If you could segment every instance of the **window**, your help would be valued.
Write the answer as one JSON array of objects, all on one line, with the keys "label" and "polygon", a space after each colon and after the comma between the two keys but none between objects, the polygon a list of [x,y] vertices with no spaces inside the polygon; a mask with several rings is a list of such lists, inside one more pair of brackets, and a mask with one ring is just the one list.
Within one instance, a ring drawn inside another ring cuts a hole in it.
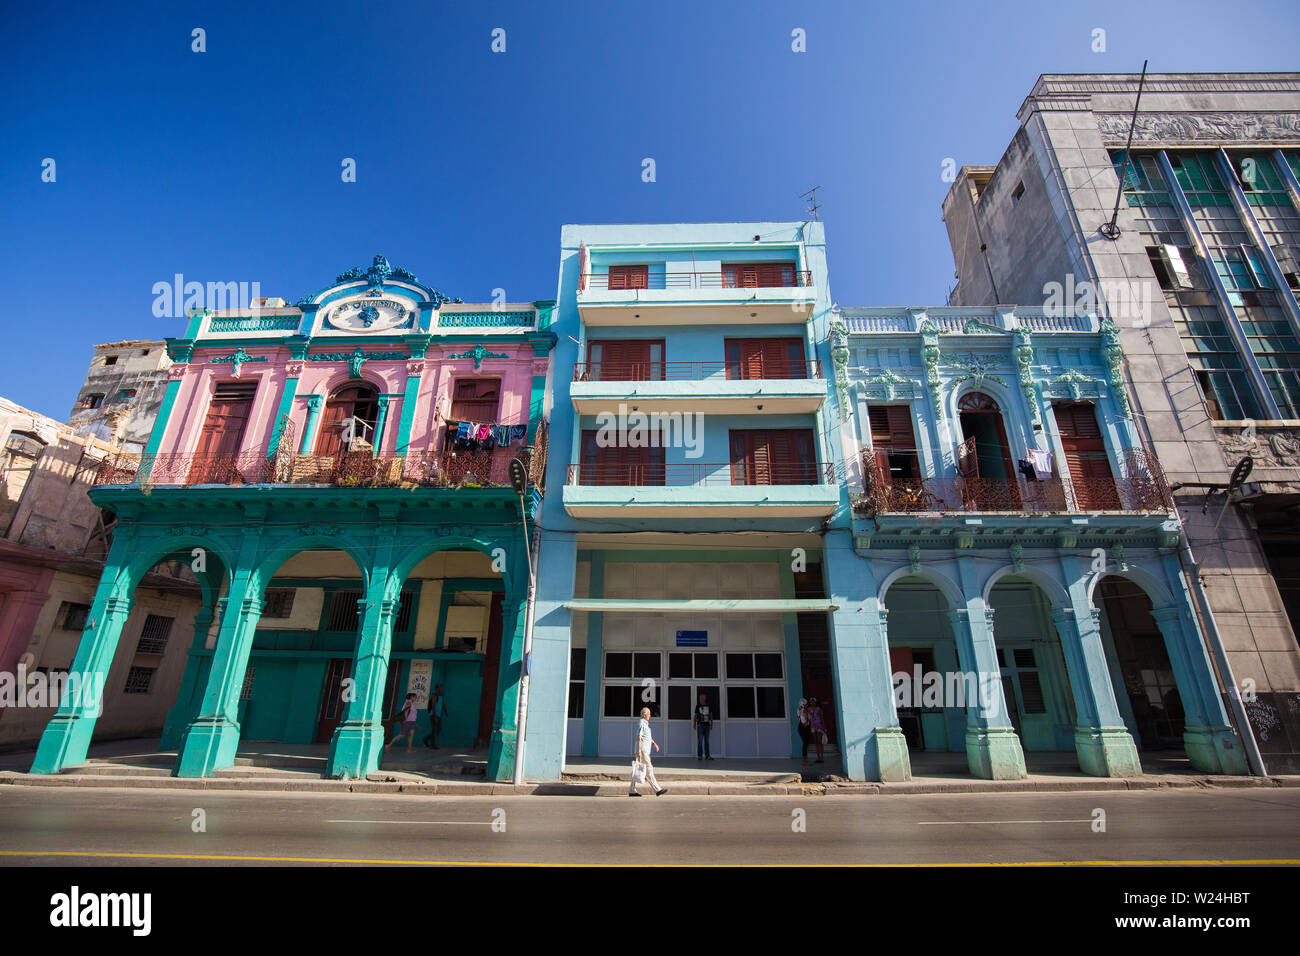
[{"label": "window", "polygon": [[729,339],[725,341],[726,375],[727,379],[795,379],[807,377],[803,340],[795,338],[764,338],[760,339]]},{"label": "window", "polygon": [[128,400],[134,398],[138,394],[138,390],[134,388],[125,388],[120,390],[119,395],[119,400]]},{"label": "window", "polygon": [[608,652],[605,657],[605,678],[623,678],[630,679],[632,675],[632,654],[625,652]]},{"label": "window", "polygon": [[170,636],[175,618],[153,614],[149,614],[146,618],[136,649],[137,654],[163,654]]},{"label": "window", "polygon": [[128,673],[123,693],[128,694],[149,694],[156,668],[132,666]]},{"label": "window", "polygon": [[763,485],[818,484],[818,472],[813,433],[811,429],[752,429],[730,431],[731,479],[733,485]]},{"label": "window", "polygon": [[586,381],[642,381],[665,380],[664,340],[646,341],[634,340],[593,340],[588,344]]},{"label": "window", "polygon": [[359,625],[359,607],[358,603],[362,596],[360,590],[339,590],[332,593],[329,607],[329,611],[325,627],[326,631],[346,631],[355,632]]},{"label": "window", "polygon": [[727,719],[751,719],[757,716],[755,701],[755,688],[751,685],[744,686],[730,686],[726,687],[727,705]]},{"label": "window", "polygon": [[1012,192],[1011,197],[1013,205],[1017,204],[1023,196],[1025,191],[1024,182],[1019,182]]},{"label": "window", "polygon": [[666,481],[665,453],[663,436],[642,436],[655,441],[654,447],[629,447],[624,442],[628,434],[620,432],[618,438],[620,444],[612,447],[601,445],[598,441],[599,431],[585,429],[582,434],[581,461],[579,472],[579,483],[583,485],[617,485],[664,486]]},{"label": "window", "polygon": [[728,653],[726,657],[726,676],[728,680],[739,679],[751,679],[755,677],[753,655],[746,653],[742,654]]},{"label": "window", "polygon": [[778,680],[783,677],[782,655],[778,653],[755,653],[754,658],[754,676],[758,679],[771,679]]},{"label": "window", "polygon": [[454,422],[469,421],[480,423],[495,423],[498,416],[500,397],[500,379],[455,379],[449,420]]},{"label": "window", "polygon": [[399,599],[399,604],[393,627],[394,633],[403,633],[409,631],[412,625],[412,617],[414,609],[414,591],[406,590],[401,592]]},{"label": "window", "polygon": [[105,357],[103,365],[108,366],[112,366],[117,364],[118,360],[118,355],[110,355]]},{"label": "window", "polygon": [[83,397],[80,403],[80,407],[84,409],[98,409],[103,403],[106,394],[100,393],[91,393]]},{"label": "window", "polygon": [[613,290],[636,289],[648,289],[648,265],[613,265],[609,266],[608,289]]},{"label": "window", "polygon": [[693,655],[689,653],[678,653],[669,653],[669,679],[689,679],[693,677],[692,662]]},{"label": "window", "polygon": [[868,408],[868,420],[870,431],[870,438],[876,466],[888,486],[920,480],[921,474],[916,450],[910,405],[873,405]]},{"label": "window", "polygon": [[634,670],[633,677],[638,680],[649,678],[658,680],[661,676],[662,657],[659,652],[651,653],[634,653]]},{"label": "window", "polygon": [[34,460],[38,458],[45,447],[47,443],[34,433],[23,431],[16,431],[11,433],[5,447],[9,454]]},{"label": "window", "polygon": [[624,718],[638,716],[634,710],[633,697],[633,686],[629,684],[619,685],[608,685],[604,686],[604,696],[602,716],[607,717]]},{"label": "window", "polygon": [[783,719],[785,715],[785,707],[784,688],[777,686],[757,686],[755,690],[757,702],[757,716],[761,719]]},{"label": "window", "polygon": [[265,593],[263,610],[261,614],[261,619],[286,619],[291,617],[296,593],[296,589],[290,588],[268,588]]},{"label": "window", "polygon": [[65,630],[80,631],[86,627],[90,605],[67,602],[63,602],[59,612],[60,628]]},{"label": "window", "polygon": [[[1148,246],[1146,250],[1156,276],[1161,288],[1166,290],[1191,289],[1194,285],[1184,257],[1184,250],[1174,244],[1163,244],[1158,246]],[[1191,251],[1186,249],[1189,256]]]},{"label": "window", "polygon": [[692,688],[687,685],[676,685],[668,687],[668,709],[667,716],[669,720],[690,720],[693,715],[693,707]]},{"label": "window", "polygon": [[568,719],[580,719],[584,717],[585,711],[585,682],[586,648],[571,648],[570,657],[570,678],[568,688]]},{"label": "window", "polygon": [[255,680],[256,667],[250,664],[246,668],[245,674],[241,689],[240,698],[241,701],[246,701],[251,699]]},{"label": "window", "polygon": [[740,263],[723,265],[723,288],[766,288],[789,287],[796,285],[797,270],[795,262],[770,262],[766,263]]}]

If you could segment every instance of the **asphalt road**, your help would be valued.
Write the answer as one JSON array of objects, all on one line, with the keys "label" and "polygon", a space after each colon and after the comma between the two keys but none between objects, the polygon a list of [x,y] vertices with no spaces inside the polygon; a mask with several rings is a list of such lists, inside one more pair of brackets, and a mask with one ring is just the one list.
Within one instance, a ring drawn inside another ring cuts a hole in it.
[{"label": "asphalt road", "polygon": [[[0,786],[0,865],[292,865],[304,863],[823,864],[924,864],[1109,861],[1300,861],[1300,789],[1185,790],[1121,792],[799,797],[564,797],[431,797],[55,788]],[[201,810],[207,832],[194,832],[195,810]],[[1105,812],[1105,832],[1094,831],[1097,809]]]}]

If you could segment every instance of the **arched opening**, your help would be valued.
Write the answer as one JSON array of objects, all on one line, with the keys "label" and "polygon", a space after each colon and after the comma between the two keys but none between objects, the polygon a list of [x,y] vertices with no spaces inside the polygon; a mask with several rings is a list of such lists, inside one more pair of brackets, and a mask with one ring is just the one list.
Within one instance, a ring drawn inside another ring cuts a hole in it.
[{"label": "arched opening", "polygon": [[1153,602],[1137,583],[1117,575],[1108,575],[1097,583],[1093,598],[1094,605],[1100,609],[1103,641],[1120,712],[1139,750],[1177,757],[1185,752],[1183,737],[1185,718],[1183,703],[1164,637],[1152,614]]},{"label": "arched opening", "polygon": [[362,452],[371,453],[375,439],[375,432],[378,416],[378,390],[366,381],[350,381],[335,389],[326,402],[316,440],[315,455],[344,459],[349,453]]},{"label": "arched opening", "polygon": [[1102,432],[1097,417],[1095,406],[1089,402],[1053,402],[1053,412],[1064,456],[1061,472],[1068,473],[1076,504],[1083,510],[1118,510],[1121,506]]},{"label": "arched opening", "polygon": [[[906,738],[910,754],[965,753],[965,743],[967,691],[950,618],[951,603],[939,587],[924,578],[913,576],[902,578],[890,585],[887,592],[887,634],[892,682],[899,723]],[[939,762],[942,767],[965,772],[965,762]]]},{"label": "arched opening", "polygon": [[1000,407],[992,397],[982,392],[970,392],[959,399],[958,410],[963,439],[958,451],[957,463],[967,497],[978,510],[1019,510],[1021,503],[1018,481]]},{"label": "arched opening", "polygon": [[1051,617],[1051,603],[1042,588],[1027,578],[1009,575],[997,580],[988,595],[988,604],[993,611],[994,635],[1004,695],[1011,722],[1026,752],[1068,752],[1073,763],[1075,746],[1073,737],[1077,715],[1069,672],[1057,628]]}]

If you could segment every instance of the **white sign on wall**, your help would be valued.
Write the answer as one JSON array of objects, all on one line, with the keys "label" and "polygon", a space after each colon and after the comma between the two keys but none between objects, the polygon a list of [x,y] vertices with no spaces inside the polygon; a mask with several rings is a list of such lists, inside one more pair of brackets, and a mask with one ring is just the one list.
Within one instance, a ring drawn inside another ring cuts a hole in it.
[{"label": "white sign on wall", "polygon": [[411,660],[406,693],[415,693],[419,709],[426,709],[432,686],[433,660]]}]

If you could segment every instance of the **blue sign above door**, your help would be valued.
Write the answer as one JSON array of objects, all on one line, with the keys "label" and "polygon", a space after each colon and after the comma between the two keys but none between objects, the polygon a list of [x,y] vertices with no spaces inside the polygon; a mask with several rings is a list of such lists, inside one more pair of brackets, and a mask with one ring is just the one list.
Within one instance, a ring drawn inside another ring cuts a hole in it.
[{"label": "blue sign above door", "polygon": [[676,646],[681,647],[708,647],[707,635],[707,631],[680,630],[676,632]]}]

